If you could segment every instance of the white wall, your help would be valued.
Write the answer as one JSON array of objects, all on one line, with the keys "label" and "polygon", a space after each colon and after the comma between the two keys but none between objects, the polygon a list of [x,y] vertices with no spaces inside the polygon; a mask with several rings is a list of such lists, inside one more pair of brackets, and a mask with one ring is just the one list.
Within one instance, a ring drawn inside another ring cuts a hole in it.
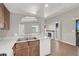
[{"label": "white wall", "polygon": [[76,34],[75,29],[76,31],[76,25],[74,24],[76,24],[75,20],[77,19],[75,18],[79,18],[79,8],[75,8],[75,9],[68,11],[65,13],[59,15],[53,18],[52,18],[47,21],[46,19],[46,23],[48,24],[53,23],[55,21],[61,21],[61,26],[60,35],[61,39],[59,39],[67,43],[74,45],[76,44],[76,37],[75,32]]},{"label": "white wall", "polygon": [[44,36],[45,34],[44,26],[45,24],[45,19],[41,17],[38,17],[40,18],[36,18],[38,19],[40,24],[39,23],[40,29],[39,27],[40,33],[40,35]]},{"label": "white wall", "polygon": [[19,25],[20,21],[23,16],[23,15],[16,14],[10,13],[10,26],[9,30],[0,30],[0,38],[5,37],[14,37],[17,32],[18,35],[19,29]]},{"label": "white wall", "polygon": [[[49,23],[47,23],[47,30],[53,30],[55,32],[51,32],[52,34],[52,39],[59,40],[60,38],[60,21],[53,21]],[[56,23],[58,23],[58,28],[56,30]]]},{"label": "white wall", "polygon": [[55,22],[51,22],[53,23],[47,24],[47,29],[50,30],[55,30]]},{"label": "white wall", "polygon": [[[19,36],[19,25],[21,22],[22,17],[26,16],[24,15],[23,15],[11,13],[10,16],[10,26],[9,30],[0,30],[0,37],[1,39],[7,37],[8,38],[12,38],[13,37],[14,38],[17,33]],[[44,21],[43,23],[42,18],[38,18],[39,22],[40,23],[31,23],[31,24],[26,26],[26,27],[32,25],[33,24],[34,25],[38,24],[39,26],[39,28],[40,32],[39,30],[40,34],[42,34],[44,29],[43,30],[44,25]],[[26,32],[28,29],[29,28],[26,28]]]},{"label": "white wall", "polygon": [[[25,31],[25,34],[29,34],[32,33],[32,26],[38,26],[40,29],[40,23],[38,22],[28,22],[24,23],[25,30],[24,28]],[[39,30],[38,28],[39,32],[41,31]]]}]

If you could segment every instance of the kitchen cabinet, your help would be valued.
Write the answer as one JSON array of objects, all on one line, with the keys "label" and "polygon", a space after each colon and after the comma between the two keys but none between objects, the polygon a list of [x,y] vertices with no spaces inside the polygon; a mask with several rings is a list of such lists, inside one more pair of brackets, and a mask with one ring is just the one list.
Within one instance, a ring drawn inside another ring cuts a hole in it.
[{"label": "kitchen cabinet", "polygon": [[3,4],[0,4],[0,28],[4,28],[4,8]]},{"label": "kitchen cabinet", "polygon": [[18,56],[28,56],[29,54],[29,49],[28,51],[29,47],[28,49],[28,43],[26,42],[22,42],[17,44],[16,43],[15,50],[15,55]]},{"label": "kitchen cabinet", "polygon": [[16,43],[13,48],[14,54],[16,56],[39,56],[40,55],[39,52],[39,40],[35,40],[37,41],[32,41],[24,42]]},{"label": "kitchen cabinet", "polygon": [[32,56],[39,56],[39,41],[33,41],[29,42],[29,55]]},{"label": "kitchen cabinet", "polygon": [[18,56],[28,56],[28,47],[24,47],[26,48],[21,48],[14,50],[16,51],[15,55]]},{"label": "kitchen cabinet", "polygon": [[0,29],[9,29],[9,25],[10,13],[4,5],[5,4],[0,3]]}]

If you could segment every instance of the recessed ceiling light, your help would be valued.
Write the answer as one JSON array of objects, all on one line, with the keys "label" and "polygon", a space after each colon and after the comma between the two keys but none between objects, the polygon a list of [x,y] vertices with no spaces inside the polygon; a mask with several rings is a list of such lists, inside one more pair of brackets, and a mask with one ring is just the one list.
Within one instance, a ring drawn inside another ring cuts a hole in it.
[{"label": "recessed ceiling light", "polygon": [[45,7],[48,7],[48,4],[45,4]]}]

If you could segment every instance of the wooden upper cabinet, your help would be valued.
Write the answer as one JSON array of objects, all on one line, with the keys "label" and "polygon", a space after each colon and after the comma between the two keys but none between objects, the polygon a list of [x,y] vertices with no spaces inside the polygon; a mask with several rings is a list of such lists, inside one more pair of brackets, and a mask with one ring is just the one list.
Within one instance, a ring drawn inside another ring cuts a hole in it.
[{"label": "wooden upper cabinet", "polygon": [[0,4],[0,28],[4,28],[4,8],[3,4]]},{"label": "wooden upper cabinet", "polygon": [[10,17],[10,13],[4,5],[5,4],[0,3],[0,29],[9,29],[9,22],[10,20],[9,21]]}]

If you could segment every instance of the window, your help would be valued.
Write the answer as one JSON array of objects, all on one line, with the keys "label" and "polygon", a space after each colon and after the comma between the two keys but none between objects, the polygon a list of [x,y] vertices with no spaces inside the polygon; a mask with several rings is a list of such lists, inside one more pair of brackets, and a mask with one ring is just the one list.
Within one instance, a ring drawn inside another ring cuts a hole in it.
[{"label": "window", "polygon": [[38,26],[32,26],[32,33],[38,33]]},{"label": "window", "polygon": [[19,24],[19,35],[24,35],[24,24]]}]

